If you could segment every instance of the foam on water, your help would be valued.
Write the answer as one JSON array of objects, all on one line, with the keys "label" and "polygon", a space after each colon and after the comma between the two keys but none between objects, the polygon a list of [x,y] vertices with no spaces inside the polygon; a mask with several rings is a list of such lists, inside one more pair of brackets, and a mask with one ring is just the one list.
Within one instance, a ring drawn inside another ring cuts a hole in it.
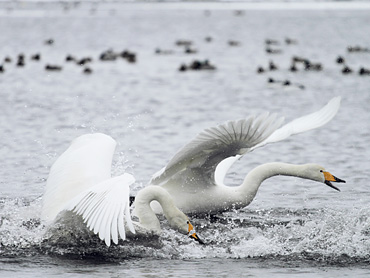
[{"label": "foam on water", "polygon": [[78,218],[74,217],[72,221],[61,221],[48,229],[39,218],[40,212],[40,200],[31,202],[17,199],[9,200],[2,199],[1,204],[1,217],[0,228],[1,246],[0,253],[2,258],[25,257],[39,255],[64,256],[68,258],[88,259],[111,262],[137,258],[176,259],[210,259],[214,258],[235,259],[245,259],[250,258],[261,260],[272,258],[279,260],[301,263],[344,266],[353,265],[367,265],[370,261],[370,241],[369,208],[355,209],[338,211],[333,209],[301,210],[290,210],[277,208],[269,210],[253,210],[245,209],[238,212],[231,212],[208,219],[193,218],[192,220],[200,237],[205,241],[207,245],[201,245],[182,235],[170,229],[167,222],[163,220],[163,234],[159,237],[139,239],[131,239],[109,248],[95,235],[88,231]]}]

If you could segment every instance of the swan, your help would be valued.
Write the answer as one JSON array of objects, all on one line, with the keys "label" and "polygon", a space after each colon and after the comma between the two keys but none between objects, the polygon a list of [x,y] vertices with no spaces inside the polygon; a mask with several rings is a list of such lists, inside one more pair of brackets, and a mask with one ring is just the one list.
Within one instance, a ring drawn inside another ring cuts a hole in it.
[{"label": "swan", "polygon": [[[292,176],[324,183],[335,190],[340,190],[331,182],[346,182],[334,176],[323,167],[315,164],[296,165],[278,162],[268,163],[257,167],[249,172],[240,186],[225,186],[224,181],[227,172],[234,162],[240,159],[243,155],[267,144],[283,140],[292,135],[304,132],[321,126],[329,122],[336,114],[340,106],[341,97],[334,97],[325,106],[318,111],[296,119],[282,126],[283,118],[267,113],[257,116],[253,116],[236,121],[231,121],[216,127],[206,129],[198,135],[175,154],[165,167],[153,176],[148,184],[160,186],[169,192],[174,201],[175,205],[185,213],[198,215],[210,214],[242,208],[250,204],[254,198],[262,182],[271,177],[279,175]],[[160,214],[160,206],[153,204],[153,209]]]},{"label": "swan", "polygon": [[194,228],[185,214],[176,207],[169,193],[163,188],[156,186],[149,186],[139,191],[134,202],[136,215],[140,221],[132,221],[130,213],[130,186],[135,182],[135,178],[130,174],[126,173],[116,177],[110,177],[112,159],[116,145],[116,141],[108,135],[98,133],[83,135],[73,140],[69,148],[55,161],[50,170],[43,198],[42,218],[48,225],[56,221],[63,211],[71,211],[81,216],[87,227],[109,246],[113,242],[118,245],[119,237],[124,240],[128,237],[144,235],[160,235],[161,231],[160,222],[149,205],[154,200],[159,203],[169,223],[170,227],[202,244],[204,244],[195,232]]}]

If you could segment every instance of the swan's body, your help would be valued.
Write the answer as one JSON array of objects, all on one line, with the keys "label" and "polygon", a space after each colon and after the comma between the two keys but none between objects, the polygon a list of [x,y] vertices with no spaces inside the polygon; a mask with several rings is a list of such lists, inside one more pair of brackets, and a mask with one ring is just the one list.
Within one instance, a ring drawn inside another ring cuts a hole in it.
[{"label": "swan's body", "polygon": [[[246,153],[269,143],[278,142],[292,135],[322,126],[331,120],[338,111],[340,104],[340,97],[336,97],[320,110],[316,112],[297,119],[279,128],[283,120],[273,115],[264,114],[256,118],[251,117],[237,121],[232,121],[219,126],[207,129],[202,132],[194,139],[180,150],[161,171],[154,175],[150,183],[154,185],[160,185],[170,193],[176,205],[185,213],[202,214],[210,214],[247,206],[254,198],[260,185],[265,179],[277,175],[285,175],[298,177],[326,183],[337,190],[329,181],[343,182],[325,171],[323,167],[314,164],[298,165],[279,163],[270,163],[259,166],[251,171],[246,177],[242,185],[233,187],[226,186],[223,181],[228,170],[232,164]],[[156,211],[160,211],[159,207],[152,206]]]},{"label": "swan's body", "polygon": [[66,210],[70,210],[81,216],[89,229],[99,236],[109,247],[112,239],[117,245],[119,236],[125,241],[126,236],[154,234],[160,234],[161,230],[159,221],[150,206],[151,201],[156,201],[160,204],[171,227],[184,234],[188,235],[201,243],[186,215],[175,206],[169,193],[161,187],[149,186],[138,192],[135,202],[136,212],[139,222],[135,222],[131,220],[129,204],[129,186],[135,182],[134,176],[126,173],[111,179],[110,175],[110,169],[116,142],[109,136],[102,134],[88,134],[76,138],[71,145],[57,160],[51,168],[43,200],[42,218],[50,223],[54,221],[59,213]]}]

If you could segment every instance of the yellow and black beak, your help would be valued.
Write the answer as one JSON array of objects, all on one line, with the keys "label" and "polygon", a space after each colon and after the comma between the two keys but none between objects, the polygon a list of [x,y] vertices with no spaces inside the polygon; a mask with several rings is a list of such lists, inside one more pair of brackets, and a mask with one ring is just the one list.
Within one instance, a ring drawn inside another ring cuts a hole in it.
[{"label": "yellow and black beak", "polygon": [[331,182],[345,183],[345,181],[340,179],[336,177],[330,173],[325,171],[323,171],[324,176],[325,180],[325,184],[334,189],[338,191],[340,191],[340,189],[333,185]]},{"label": "yellow and black beak", "polygon": [[196,233],[192,233],[194,234],[189,235],[189,237],[195,240],[201,244],[204,245],[205,243],[198,237]]},{"label": "yellow and black beak", "polygon": [[205,244],[198,236],[193,230],[194,229],[191,223],[189,221],[188,224],[188,233],[189,237],[195,240],[201,244]]}]

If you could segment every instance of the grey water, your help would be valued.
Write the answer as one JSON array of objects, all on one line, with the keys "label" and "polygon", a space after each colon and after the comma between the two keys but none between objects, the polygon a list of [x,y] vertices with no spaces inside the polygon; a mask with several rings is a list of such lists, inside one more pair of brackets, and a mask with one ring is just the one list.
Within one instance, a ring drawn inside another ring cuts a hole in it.
[{"label": "grey water", "polygon": [[[370,47],[370,14],[367,6],[358,9],[344,8],[291,7],[287,3],[263,9],[244,5],[183,4],[179,5],[131,3],[85,3],[75,4],[35,2],[3,2],[0,6],[0,58],[5,70],[0,76],[0,128],[1,132],[0,207],[0,277],[35,277],[98,277],[105,274],[114,277],[178,277],[183,275],[197,277],[368,277],[370,273],[370,202],[369,170],[370,112],[370,75],[358,75],[359,68],[370,68],[370,51],[348,52],[348,46]],[[86,133],[101,132],[111,135],[118,143],[112,169],[113,176],[129,171],[138,180],[132,189],[132,195],[145,186],[153,174],[162,168],[178,150],[204,128],[267,111],[285,116],[286,122],[319,109],[335,96],[342,96],[342,105],[336,117],[325,126],[264,147],[246,155],[232,167],[226,181],[231,186],[240,184],[249,170],[265,162],[318,163],[347,183],[339,185],[341,193],[322,184],[294,178],[276,177],[263,183],[254,201],[244,209],[217,215],[218,220],[193,217],[197,232],[207,244],[203,246],[169,229],[168,224],[163,220],[163,236],[145,241],[128,241],[108,248],[98,239],[82,229],[79,233],[62,224],[50,231],[40,219],[43,192],[50,167],[75,137]],[[292,56],[304,57],[322,65],[322,71],[289,71]],[[99,54],[109,49],[116,51],[130,50],[138,56],[135,64],[120,58],[115,61],[99,61]],[[178,71],[180,65],[206,59],[218,69],[211,71]],[[83,74],[84,67],[64,60],[68,54],[77,57],[92,57],[91,74]],[[197,53],[189,54],[174,43],[179,39],[192,41]],[[271,60],[278,66],[278,70],[257,74],[258,66],[267,68]],[[304,90],[294,85],[269,84],[268,78],[304,85]],[[354,72],[342,74],[343,65],[335,62],[340,55]],[[271,46],[280,53],[270,54],[266,52],[266,39],[279,41]],[[62,71],[45,71],[46,64],[62,66]],[[25,54],[25,66],[16,66],[17,55]],[[167,55],[154,53],[157,48],[173,51]],[[40,62],[29,59],[36,52],[41,54]],[[286,44],[285,38],[293,39],[296,44]],[[2,62],[7,55],[13,59],[10,63]],[[230,47],[229,40],[237,41],[239,45]],[[54,44],[44,44],[51,38]]]}]

